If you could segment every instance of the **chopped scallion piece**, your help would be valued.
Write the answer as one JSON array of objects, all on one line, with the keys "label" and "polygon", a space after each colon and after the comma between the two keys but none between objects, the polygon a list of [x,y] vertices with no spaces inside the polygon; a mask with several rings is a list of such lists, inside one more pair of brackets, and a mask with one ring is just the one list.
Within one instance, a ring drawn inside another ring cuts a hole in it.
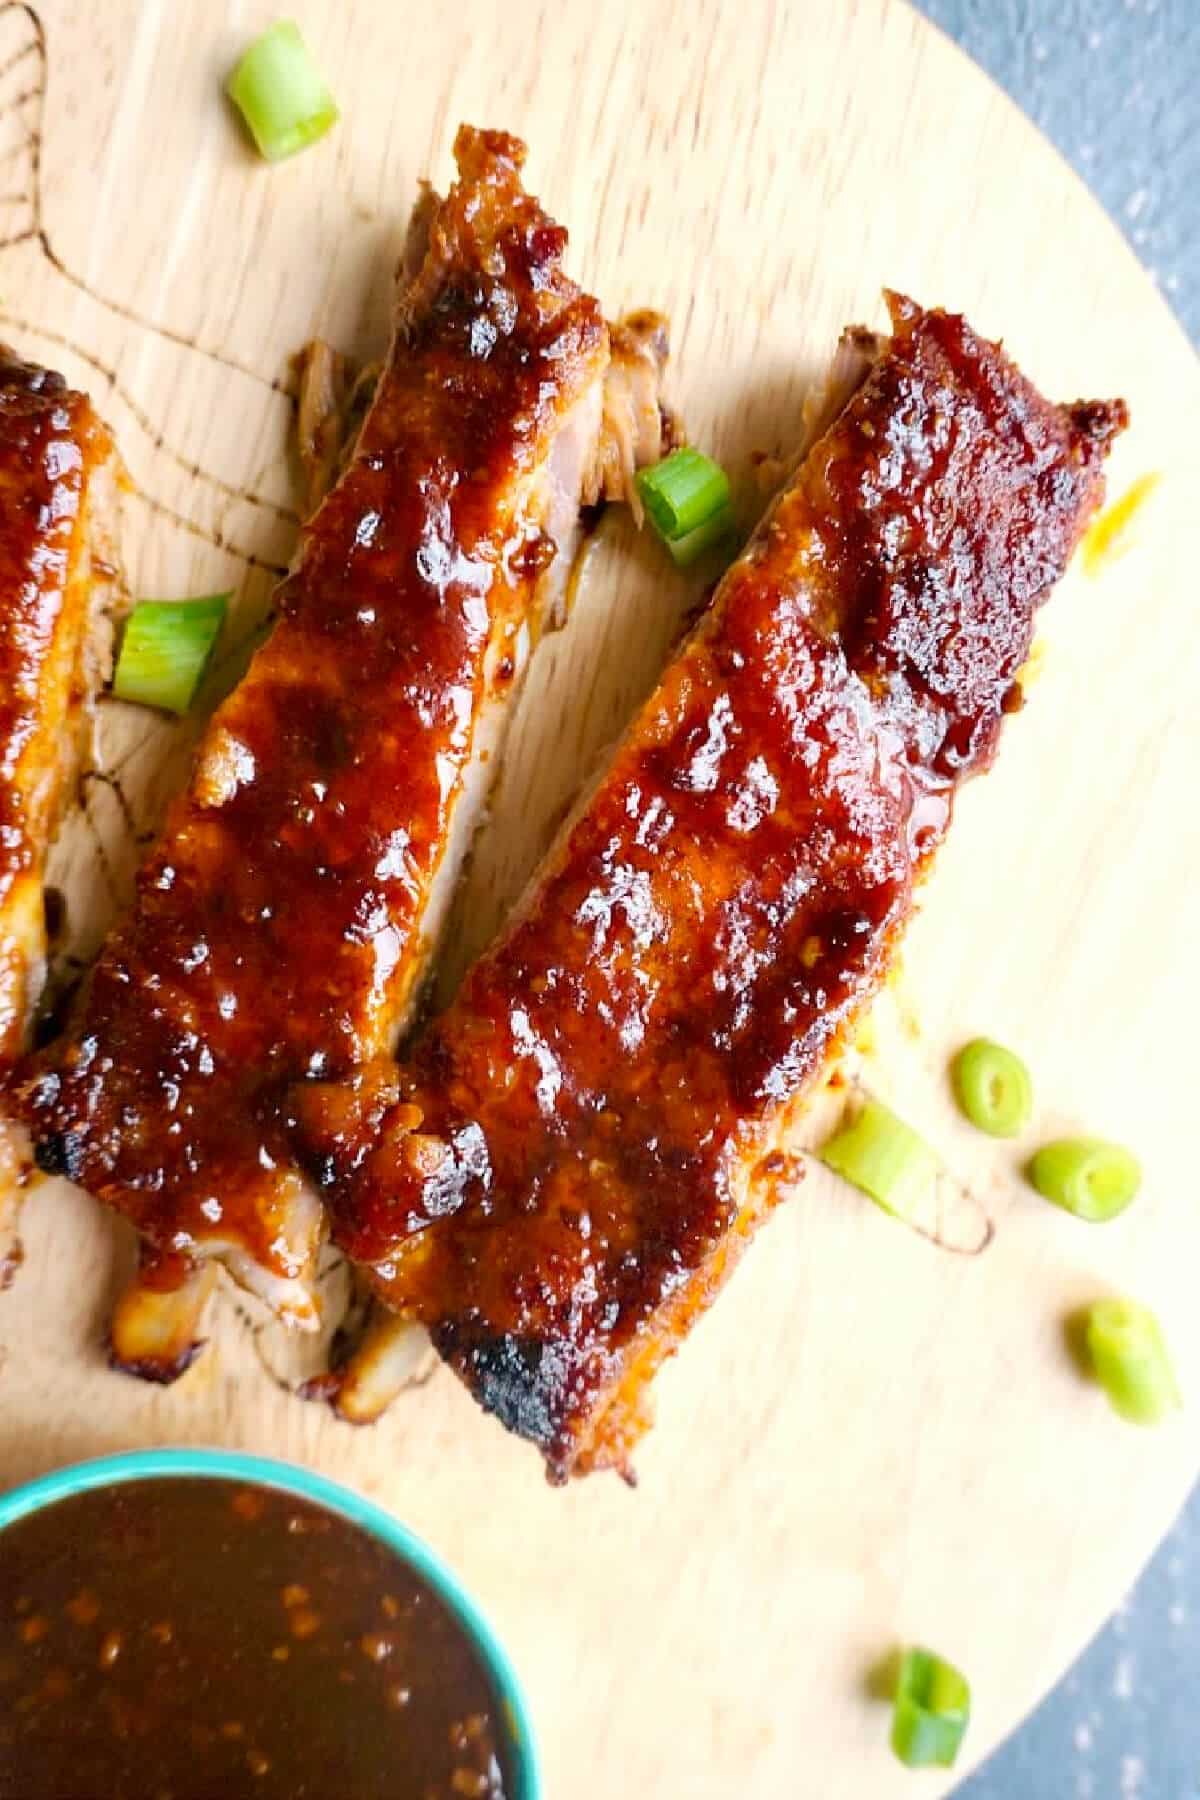
[{"label": "chopped scallion piece", "polygon": [[903,1219],[911,1218],[937,1178],[939,1168],[934,1153],[918,1134],[880,1102],[868,1097],[857,1117],[825,1144],[817,1154],[828,1167],[868,1195],[885,1210]]},{"label": "chopped scallion piece", "polygon": [[730,489],[728,479],[721,466],[692,447],[684,447],[672,452],[663,462],[638,472],[635,479],[639,495],[652,522],[662,537],[670,544],[685,540],[730,507]]},{"label": "chopped scallion piece", "polygon": [[159,708],[182,716],[188,710],[208,662],[222,624],[230,594],[225,593],[182,602],[148,601],[138,603],[127,622],[113,680],[113,694],[120,700]]},{"label": "chopped scallion piece", "polygon": [[703,523],[682,537],[667,540],[667,548],[678,567],[686,567],[696,560],[703,552],[733,533],[734,527],[733,507],[727,504]]},{"label": "chopped scallion piece", "polygon": [[901,1660],[894,1701],[891,1743],[896,1756],[909,1767],[951,1767],[957,1757],[970,1717],[970,1687],[961,1673],[948,1662],[926,1649],[907,1649]]},{"label": "chopped scallion piece", "polygon": [[1141,1174],[1139,1162],[1128,1150],[1100,1139],[1083,1137],[1053,1141],[1037,1151],[1029,1164],[1028,1175],[1033,1186],[1046,1199],[1088,1222],[1104,1222],[1120,1214],[1131,1202],[1140,1188]]},{"label": "chopped scallion piece", "polygon": [[1146,1425],[1157,1423],[1183,1402],[1159,1321],[1150,1310],[1130,1300],[1115,1298],[1094,1303],[1086,1312],[1086,1344],[1095,1373],[1118,1414],[1129,1422]]},{"label": "chopped scallion piece", "polygon": [[977,1129],[997,1137],[1015,1137],[1030,1120],[1033,1102],[1032,1083],[1026,1066],[1013,1052],[990,1040],[981,1038],[968,1043],[955,1058],[952,1071],[955,1094],[962,1112]]},{"label": "chopped scallion piece", "polygon": [[337,105],[314,63],[296,24],[288,19],[270,26],[246,51],[226,83],[226,91],[242,115],[263,157],[275,162],[310,145],[327,132],[339,117]]}]

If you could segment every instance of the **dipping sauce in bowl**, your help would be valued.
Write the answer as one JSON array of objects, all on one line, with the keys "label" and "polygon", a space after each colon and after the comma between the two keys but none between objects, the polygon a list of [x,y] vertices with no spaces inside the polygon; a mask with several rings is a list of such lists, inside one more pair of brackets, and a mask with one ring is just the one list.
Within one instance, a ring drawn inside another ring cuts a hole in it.
[{"label": "dipping sauce in bowl", "polygon": [[[105,1467],[131,1471],[123,1478],[85,1485],[20,1511],[21,1494],[0,1504],[0,1800],[87,1800],[137,1794],[140,1800],[212,1800],[220,1794],[265,1800],[535,1800],[532,1756],[511,1671],[486,1627],[447,1574],[399,1526],[351,1494],[283,1465],[245,1464],[275,1471],[270,1483],[195,1471],[206,1458],[179,1452],[179,1472],[138,1477],[146,1458],[117,1459],[52,1478],[42,1490]],[[384,1537],[354,1520],[383,1521]],[[212,1463],[234,1469],[240,1459],[217,1456]]]}]

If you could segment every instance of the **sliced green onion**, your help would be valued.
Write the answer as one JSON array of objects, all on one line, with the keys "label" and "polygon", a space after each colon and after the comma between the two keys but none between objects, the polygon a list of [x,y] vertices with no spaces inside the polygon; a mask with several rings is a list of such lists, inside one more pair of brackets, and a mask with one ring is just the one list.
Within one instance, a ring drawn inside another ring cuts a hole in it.
[{"label": "sliced green onion", "polygon": [[285,158],[313,143],[328,131],[339,116],[336,104],[312,58],[296,24],[288,19],[272,25],[246,51],[226,83],[226,92],[240,111],[262,155],[271,162]]},{"label": "sliced green onion", "polygon": [[1126,1421],[1146,1425],[1157,1423],[1183,1402],[1160,1324],[1151,1310],[1131,1300],[1116,1298],[1093,1303],[1086,1311],[1086,1342],[1092,1366],[1114,1409]]},{"label": "sliced green onion", "polygon": [[868,1098],[856,1118],[825,1144],[818,1153],[821,1161],[896,1217],[911,1219],[939,1175],[937,1158],[921,1137],[879,1101]]},{"label": "sliced green onion", "polygon": [[970,1717],[970,1687],[961,1673],[938,1655],[922,1648],[908,1649],[902,1656],[894,1700],[891,1745],[897,1757],[909,1767],[951,1767],[957,1757]]},{"label": "sliced green onion", "polygon": [[696,560],[703,552],[733,534],[735,523],[732,505],[727,504],[692,531],[679,538],[667,540],[667,547],[677,566],[686,567]]},{"label": "sliced green onion", "polygon": [[991,1040],[980,1038],[968,1043],[956,1056],[952,1069],[953,1086],[960,1108],[972,1125],[989,1135],[1006,1138],[1016,1136],[1030,1120],[1033,1103],[1032,1083],[1026,1065],[1011,1051]]},{"label": "sliced green onion", "polygon": [[146,601],[137,604],[127,622],[113,681],[113,693],[117,699],[159,708],[182,716],[188,710],[206,667],[223,621],[230,596],[229,592],[182,602]]},{"label": "sliced green onion", "polygon": [[675,451],[663,461],[636,474],[636,485],[645,509],[658,532],[669,544],[686,539],[730,505],[730,488],[727,476],[719,464],[690,446]]},{"label": "sliced green onion", "polygon": [[1104,1222],[1120,1214],[1131,1202],[1140,1188],[1141,1172],[1137,1159],[1126,1149],[1097,1138],[1056,1139],[1038,1150],[1028,1166],[1029,1181],[1043,1197],[1088,1222]]}]

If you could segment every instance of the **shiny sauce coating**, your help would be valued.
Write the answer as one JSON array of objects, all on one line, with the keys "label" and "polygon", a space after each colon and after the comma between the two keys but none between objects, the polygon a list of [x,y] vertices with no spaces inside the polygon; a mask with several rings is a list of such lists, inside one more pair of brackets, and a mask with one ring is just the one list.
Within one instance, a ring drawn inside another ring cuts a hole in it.
[{"label": "shiny sauce coating", "polygon": [[643,1427],[641,1388],[714,1292],[778,1187],[780,1122],[882,981],[924,864],[946,830],[956,784],[990,761],[1032,634],[1034,613],[1059,577],[1102,491],[1102,459],[1125,414],[1120,403],[1054,407],[963,320],[892,297],[894,338],[722,583],[709,614],[667,672],[514,923],[398,1072],[380,1067],[342,1086],[296,1091],[297,1126],[332,1209],[339,1243],[367,1265],[388,1304],[426,1321],[438,1347],[490,1411],[541,1447],[553,1477],[608,1462],[627,1468],[628,1445]]},{"label": "shiny sauce coating", "polygon": [[292,1277],[313,1247],[288,1236],[297,1176],[263,1091],[287,1078],[341,1070],[386,1048],[419,969],[422,917],[467,765],[493,634],[528,605],[540,565],[519,505],[520,480],[540,463],[559,418],[605,368],[608,335],[598,306],[561,269],[566,235],[521,188],[522,144],[500,133],[462,129],[456,142],[461,180],[432,211],[425,263],[402,295],[394,343],[350,466],[305,531],[297,564],[278,592],[279,624],[206,730],[189,789],[172,804],[160,842],[139,874],[135,909],[109,940],[66,1037],[27,1067],[12,1101],[31,1128],[42,1167],[77,1181],[126,1214],[167,1257],[188,1257],[207,1240],[239,1246],[264,1268]]},{"label": "shiny sauce coating", "polygon": [[0,1800],[90,1800],[136,1794],[140,1800],[213,1800],[220,1795],[286,1800],[500,1800],[513,1793],[499,1700],[467,1635],[437,1594],[382,1544],[338,1515],[279,1491],[215,1479],[184,1477],[130,1482],[75,1495],[25,1517],[0,1534]]},{"label": "shiny sauce coating", "polygon": [[28,1021],[30,961],[37,962],[44,947],[40,923],[41,895],[23,892],[24,883],[39,878],[75,763],[67,741],[79,733],[83,698],[83,644],[88,598],[78,574],[86,564],[85,543],[88,483],[95,465],[110,454],[110,438],[84,395],[69,389],[60,374],[25,363],[0,345],[0,1059],[20,1049]]}]

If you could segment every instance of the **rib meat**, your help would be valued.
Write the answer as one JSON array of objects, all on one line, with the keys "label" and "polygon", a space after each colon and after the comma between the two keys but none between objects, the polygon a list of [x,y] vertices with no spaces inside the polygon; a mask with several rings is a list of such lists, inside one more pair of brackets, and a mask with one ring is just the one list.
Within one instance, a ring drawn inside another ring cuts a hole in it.
[{"label": "rib meat", "polygon": [[[611,338],[598,305],[563,273],[566,235],[521,188],[522,144],[505,134],[462,128],[455,145],[460,177],[445,201],[422,197],[401,283],[394,339],[350,460],[303,534],[295,566],[277,593],[279,624],[204,734],[187,791],[172,804],[161,840],[140,874],[135,909],[106,945],[67,1037],[25,1067],[15,1094],[44,1168],[65,1174],[132,1219],[147,1249],[144,1269],[114,1324],[115,1358],[142,1374],[167,1380],[190,1360],[215,1257],[280,1316],[305,1327],[317,1321],[312,1279],[323,1226],[318,1194],[296,1165],[264,1091],[286,1079],[337,1072],[388,1050],[413,1013],[457,871],[484,798],[485,769],[533,632],[560,609],[597,463],[607,469],[605,394]],[[639,437],[628,453],[655,458],[659,445]]]},{"label": "rib meat", "polygon": [[[70,390],[60,375],[25,363],[0,345],[0,1074],[28,1045],[31,1022],[45,979],[47,952],[44,891],[47,855],[89,749],[92,695],[107,674],[110,647],[109,616],[117,591],[114,541],[115,459],[111,438],[84,394]],[[14,1252],[13,1237],[27,1154],[23,1130],[0,1123],[0,1282]]]},{"label": "rib meat", "polygon": [[913,904],[914,883],[946,830],[957,784],[989,763],[1030,642],[1035,611],[1060,577],[1102,490],[1101,463],[1126,414],[1122,403],[1053,406],[961,319],[891,296],[893,333],[859,389],[807,455],[549,858],[516,918],[401,1069],[378,1064],[345,1083],[302,1086],[293,1097],[295,1129],[334,1214],[334,1235],[396,1312],[419,1320],[483,1406],[540,1448],[554,1480],[610,1465],[628,1473],[630,1448],[648,1423],[646,1385],[718,1290],[788,1174],[787,1137],[805,1093],[881,982]]}]

